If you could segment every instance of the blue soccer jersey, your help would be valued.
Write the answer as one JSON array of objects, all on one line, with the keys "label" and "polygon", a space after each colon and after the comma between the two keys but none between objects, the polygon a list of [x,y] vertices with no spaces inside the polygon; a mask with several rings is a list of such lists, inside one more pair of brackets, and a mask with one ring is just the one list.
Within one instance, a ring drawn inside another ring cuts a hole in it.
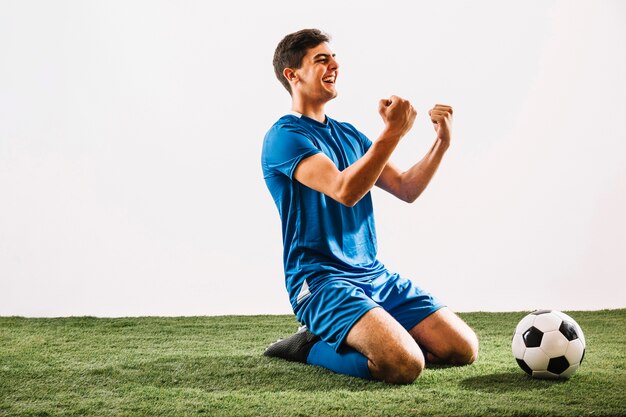
[{"label": "blue soccer jersey", "polygon": [[278,120],[270,129],[264,139],[262,154],[262,167],[265,181],[278,209],[282,221],[283,257],[286,285],[292,306],[296,313],[301,302],[310,295],[310,291],[334,278],[369,279],[379,275],[385,271],[384,265],[376,259],[377,245],[371,195],[369,191],[354,207],[347,207],[329,197],[298,182],[293,176],[298,163],[304,159],[321,152],[330,158],[341,171],[360,159],[373,143],[350,124],[336,121],[327,117],[326,123],[320,123],[306,116],[286,115]]}]

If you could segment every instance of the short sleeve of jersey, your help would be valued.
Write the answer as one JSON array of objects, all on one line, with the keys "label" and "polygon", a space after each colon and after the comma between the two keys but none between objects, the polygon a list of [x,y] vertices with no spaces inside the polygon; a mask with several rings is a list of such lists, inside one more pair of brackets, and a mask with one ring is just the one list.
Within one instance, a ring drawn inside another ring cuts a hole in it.
[{"label": "short sleeve of jersey", "polygon": [[266,177],[278,174],[283,174],[292,179],[295,170],[299,162],[308,157],[321,152],[306,135],[304,131],[295,126],[285,124],[273,126],[268,132],[263,143],[262,157],[264,176]]}]

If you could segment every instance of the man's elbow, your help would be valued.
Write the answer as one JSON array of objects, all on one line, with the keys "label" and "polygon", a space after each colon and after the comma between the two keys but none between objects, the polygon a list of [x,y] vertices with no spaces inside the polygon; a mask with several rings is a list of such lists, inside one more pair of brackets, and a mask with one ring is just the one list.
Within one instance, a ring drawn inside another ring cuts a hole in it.
[{"label": "man's elbow", "polygon": [[410,179],[406,178],[406,173],[407,172],[403,173],[388,184],[387,191],[394,195],[399,199],[405,202],[410,204],[416,201],[421,194],[424,188]]},{"label": "man's elbow", "polygon": [[407,192],[403,193],[398,197],[402,200],[410,204],[415,202],[421,194],[423,190],[419,189],[420,190],[414,190],[411,192]]},{"label": "man's elbow", "polygon": [[344,195],[336,197],[336,200],[343,205],[347,207],[353,207],[359,202],[361,198],[350,195]]},{"label": "man's elbow", "polygon": [[360,201],[363,196],[362,195],[358,195],[353,192],[346,191],[342,191],[337,193],[333,198],[338,202],[343,205],[347,207],[353,207]]}]

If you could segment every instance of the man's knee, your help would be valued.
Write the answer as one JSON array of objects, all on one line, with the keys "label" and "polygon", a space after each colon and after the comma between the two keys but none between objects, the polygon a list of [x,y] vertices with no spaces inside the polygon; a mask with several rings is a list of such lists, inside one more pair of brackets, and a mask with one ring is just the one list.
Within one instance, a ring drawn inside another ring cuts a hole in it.
[{"label": "man's knee", "polygon": [[479,348],[479,342],[477,336],[472,331],[472,335],[467,342],[464,351],[463,359],[465,359],[464,364],[470,364],[474,362],[478,358]]},{"label": "man's knee", "polygon": [[398,384],[409,384],[415,381],[421,373],[425,365],[425,360],[416,344],[416,350],[410,349],[400,353],[390,353],[377,360],[377,362],[372,362],[376,370],[377,378],[389,383]]},{"label": "man's knee", "polygon": [[471,333],[466,334],[461,341],[450,353],[449,362],[455,365],[468,365],[474,362],[478,357],[479,345],[478,338],[472,330]]},{"label": "man's knee", "polygon": [[371,376],[375,379],[398,384],[407,384],[413,382],[419,375],[424,367],[424,357],[418,345],[408,332],[392,317],[383,308],[375,308],[368,311],[353,327],[348,334],[346,340],[347,345],[355,349],[368,358]]},{"label": "man's knee", "polygon": [[470,327],[451,311],[447,308],[442,308],[411,329],[411,334],[415,340],[428,350],[427,359],[430,363],[445,363],[453,365],[465,365],[473,363],[478,358],[478,340],[476,334]]}]

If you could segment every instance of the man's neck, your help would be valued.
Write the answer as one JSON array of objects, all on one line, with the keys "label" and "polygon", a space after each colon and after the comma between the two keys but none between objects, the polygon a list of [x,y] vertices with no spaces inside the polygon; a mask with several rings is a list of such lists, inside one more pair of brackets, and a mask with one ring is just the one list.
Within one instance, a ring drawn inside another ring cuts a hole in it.
[{"label": "man's neck", "polygon": [[304,116],[308,117],[321,123],[326,123],[326,118],[324,110],[324,104],[316,105],[306,105],[298,100],[294,99],[292,103],[292,111],[296,112]]}]

